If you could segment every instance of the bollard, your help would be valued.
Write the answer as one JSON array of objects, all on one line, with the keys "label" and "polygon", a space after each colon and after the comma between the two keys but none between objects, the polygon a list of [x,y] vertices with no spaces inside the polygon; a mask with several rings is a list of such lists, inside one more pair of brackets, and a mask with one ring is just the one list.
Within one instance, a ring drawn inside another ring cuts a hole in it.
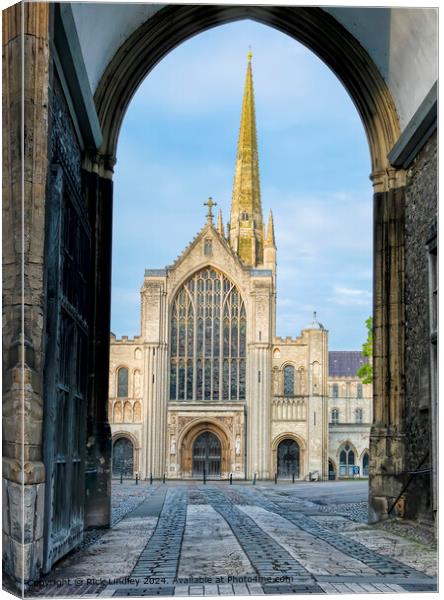
[{"label": "bollard", "polygon": [[232,484],[232,473],[230,473],[230,475],[229,482],[231,486]]},{"label": "bollard", "polygon": [[256,483],[256,473],[254,473],[253,481],[253,485],[257,484]]},{"label": "bollard", "polygon": [[206,471],[204,467],[203,472],[203,484],[206,484]]},{"label": "bollard", "polygon": [[293,471],[292,478],[292,483],[295,483],[295,474]]},{"label": "bollard", "polygon": [[135,485],[138,485],[138,474],[136,474],[135,483]]},{"label": "bollard", "polygon": [[276,472],[274,478],[274,483],[277,484],[277,477],[278,477]]},{"label": "bollard", "polygon": [[124,483],[123,482],[123,473],[121,470],[120,479],[120,484]]},{"label": "bollard", "polygon": [[150,474],[150,485],[154,484],[153,483],[153,476],[151,472]]},{"label": "bollard", "polygon": [[164,472],[163,477],[163,482],[165,485],[166,481],[166,476]]}]

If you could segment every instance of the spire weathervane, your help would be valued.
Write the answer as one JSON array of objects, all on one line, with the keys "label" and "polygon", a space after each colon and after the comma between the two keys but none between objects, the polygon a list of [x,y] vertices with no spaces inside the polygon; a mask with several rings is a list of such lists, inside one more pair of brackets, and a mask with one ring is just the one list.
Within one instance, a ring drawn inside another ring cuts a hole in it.
[{"label": "spire weathervane", "polygon": [[217,205],[217,202],[214,202],[211,196],[207,199],[209,200],[203,205],[208,207],[207,220],[209,224],[212,224],[213,222],[213,217],[212,208]]}]

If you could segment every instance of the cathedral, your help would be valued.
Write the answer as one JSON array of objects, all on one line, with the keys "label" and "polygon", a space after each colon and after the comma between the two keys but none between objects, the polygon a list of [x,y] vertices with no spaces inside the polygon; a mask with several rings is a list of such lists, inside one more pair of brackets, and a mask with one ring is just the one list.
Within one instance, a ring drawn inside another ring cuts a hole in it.
[{"label": "cathedral", "polygon": [[180,479],[195,478],[271,479],[275,477],[298,479],[323,479],[367,474],[369,434],[372,417],[372,386],[361,384],[355,373],[364,360],[358,352],[328,352],[328,330],[314,317],[297,338],[276,337],[276,276],[277,252],[272,212],[265,226],[262,213],[251,57],[249,52],[243,99],[230,217],[225,229],[220,210],[215,221],[212,210],[216,204],[210,197],[206,203],[207,212],[205,225],[173,264],[163,269],[146,269],[142,286],[140,334],[132,339],[111,337],[109,396],[109,417],[113,438],[113,475]]}]

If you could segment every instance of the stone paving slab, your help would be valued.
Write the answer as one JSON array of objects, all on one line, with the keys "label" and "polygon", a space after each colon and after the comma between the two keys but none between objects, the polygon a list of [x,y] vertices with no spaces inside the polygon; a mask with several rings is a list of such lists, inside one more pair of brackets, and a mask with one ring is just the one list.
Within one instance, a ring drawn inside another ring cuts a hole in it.
[{"label": "stone paving slab", "polygon": [[346,555],[357,559],[378,572],[382,575],[391,574],[401,574],[419,573],[421,572],[389,556],[385,556],[381,555],[355,540],[344,536],[322,525],[312,518],[295,509],[295,503],[288,503],[282,504],[279,498],[272,500],[261,495],[247,487],[245,493],[251,497],[253,503],[271,512],[275,512],[311,535],[322,540]]},{"label": "stone paving slab", "polygon": [[364,563],[351,557],[345,555],[318,538],[314,537],[276,513],[272,513],[258,506],[247,505],[240,507],[242,511],[249,515],[259,526],[279,543],[311,573],[315,575],[345,575],[351,571],[358,574],[377,574],[377,571]]},{"label": "stone paving slab", "polygon": [[153,518],[132,518],[128,517],[120,521],[111,529],[106,530],[100,538],[100,542],[90,546],[82,551],[69,554],[64,560],[60,561],[47,577],[42,580],[34,589],[29,590],[28,595],[49,596],[82,596],[86,594],[98,594],[108,583],[110,578],[114,579],[125,578],[134,566],[155,527],[157,519]]},{"label": "stone paving slab", "polygon": [[[362,505],[361,499],[354,520],[348,517],[344,508],[341,515],[325,509],[306,498],[294,495],[298,486],[248,485],[238,483],[234,486],[212,482],[206,485],[182,482],[158,485],[140,495],[130,489],[133,509],[118,523],[87,548],[62,560],[49,576],[59,573],[67,575],[67,583],[42,590],[40,596],[96,598],[124,597],[247,595],[400,593],[437,591],[433,568],[437,559],[432,548],[424,561],[424,546],[381,529],[375,530],[358,520]],[[115,579],[106,583],[88,583],[82,576],[102,573]],[[119,504],[124,503],[124,488],[119,490]],[[138,501],[144,493],[149,494],[142,503]]]},{"label": "stone paving slab", "polygon": [[229,575],[238,575],[253,572],[253,567],[225,519],[209,504],[188,506],[185,530],[182,543],[181,556],[178,572],[178,578],[185,578],[197,573],[201,576],[209,576],[214,582],[218,577],[227,579]]},{"label": "stone paving slab", "polygon": [[227,495],[211,487],[206,490],[207,499],[216,511],[227,521],[243,550],[247,556],[254,569],[262,579],[285,577],[292,580],[298,579],[307,580],[312,580],[310,573],[288,552],[270,536],[258,526],[255,522],[235,505]]}]

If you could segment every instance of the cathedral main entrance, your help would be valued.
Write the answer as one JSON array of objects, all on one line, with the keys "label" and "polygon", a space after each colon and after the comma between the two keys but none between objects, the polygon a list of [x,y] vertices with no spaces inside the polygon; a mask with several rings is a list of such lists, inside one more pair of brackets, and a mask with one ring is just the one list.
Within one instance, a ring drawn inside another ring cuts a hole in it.
[{"label": "cathedral main entrance", "polygon": [[208,431],[205,431],[197,437],[193,445],[193,460],[192,471],[193,477],[203,477],[204,474],[209,477],[219,477],[221,473],[221,445],[219,439],[212,433]]},{"label": "cathedral main entrance", "polygon": [[284,439],[279,445],[277,449],[277,471],[278,477],[287,478],[294,476],[298,479],[300,471],[300,449],[298,444],[295,440],[289,439]]}]

